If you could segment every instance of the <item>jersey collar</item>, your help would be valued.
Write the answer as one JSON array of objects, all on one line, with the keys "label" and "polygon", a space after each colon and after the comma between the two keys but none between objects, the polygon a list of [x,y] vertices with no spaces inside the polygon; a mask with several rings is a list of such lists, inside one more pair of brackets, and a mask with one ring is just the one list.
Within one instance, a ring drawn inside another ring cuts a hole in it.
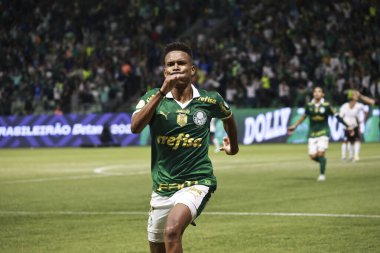
[{"label": "jersey collar", "polygon": [[319,105],[324,103],[325,102],[324,98],[321,99],[318,104],[316,104],[314,98],[313,98],[311,102],[317,106],[319,106]]},{"label": "jersey collar", "polygon": [[[192,84],[191,83],[193,97],[192,98],[192,99],[200,97],[200,94],[197,88]],[[171,91],[167,93],[166,96],[168,98],[174,98],[172,93]]]}]

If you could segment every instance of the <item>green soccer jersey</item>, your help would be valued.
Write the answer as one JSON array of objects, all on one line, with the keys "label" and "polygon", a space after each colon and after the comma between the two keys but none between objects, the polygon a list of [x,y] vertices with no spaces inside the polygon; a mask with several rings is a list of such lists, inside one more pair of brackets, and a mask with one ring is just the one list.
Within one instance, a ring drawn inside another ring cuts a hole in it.
[{"label": "green soccer jersey", "polygon": [[[163,196],[170,196],[183,187],[192,184],[199,184],[209,186],[212,190],[216,189],[217,182],[213,172],[212,164],[208,156],[209,137],[210,131],[209,126],[212,118],[226,118],[231,116],[231,111],[229,107],[222,97],[216,92],[207,91],[199,89],[199,90],[192,86],[193,92],[193,98],[189,103],[181,104],[175,100],[170,92],[162,99],[157,107],[150,123],[152,161],[151,162],[151,172],[153,183],[153,190]],[[140,110],[158,91],[157,88],[149,91],[143,96],[136,107],[136,111]]]},{"label": "green soccer jersey", "polygon": [[305,114],[309,117],[310,121],[310,125],[308,134],[308,138],[312,138],[316,137],[325,136],[329,137],[330,135],[330,131],[328,123],[328,117],[331,115],[335,115],[336,113],[333,107],[327,102],[323,102],[316,104],[313,102],[311,102],[306,105],[305,110]]}]

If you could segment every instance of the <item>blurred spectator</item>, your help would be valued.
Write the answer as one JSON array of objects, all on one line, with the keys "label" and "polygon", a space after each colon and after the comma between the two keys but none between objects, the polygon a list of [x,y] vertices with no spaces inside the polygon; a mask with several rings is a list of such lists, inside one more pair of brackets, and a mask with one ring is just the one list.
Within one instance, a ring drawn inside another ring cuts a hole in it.
[{"label": "blurred spectator", "polygon": [[256,77],[252,78],[252,75],[243,80],[242,83],[245,88],[245,92],[246,96],[245,101],[245,106],[253,108],[257,106],[256,96],[256,92],[259,87],[260,87],[260,83],[257,79]]},{"label": "blurred spectator", "polygon": [[55,109],[54,114],[58,116],[63,115],[63,113],[59,105],[57,105]]},{"label": "blurred spectator", "polygon": [[[180,1],[168,0],[146,1],[108,1],[104,0],[52,2],[30,0],[0,1],[0,53],[2,57],[0,64],[0,115],[18,115],[52,113],[59,104],[63,113],[82,113],[128,111],[145,90],[161,85],[162,80],[155,74],[162,71],[161,47],[170,41],[177,40],[185,41],[192,45],[195,62],[199,68],[197,84],[215,88],[233,104],[240,106],[268,107],[281,105],[298,106],[306,102],[299,99],[310,90],[309,83],[323,86],[327,97],[332,96],[339,105],[344,97],[342,93],[348,88],[356,88],[366,95],[377,97],[380,91],[380,25],[380,1],[337,1],[328,3],[315,1],[293,1],[277,2],[252,0],[228,1]],[[295,95],[298,99],[287,101],[287,94]],[[241,80],[241,76],[247,76],[249,80]]]},{"label": "blurred spectator", "polygon": [[227,84],[226,93],[226,102],[227,102],[232,105],[234,105],[236,100],[236,97],[238,93],[238,85],[236,80],[235,78],[232,82]]},{"label": "blurred spectator", "polygon": [[282,80],[279,85],[278,89],[278,93],[281,105],[282,106],[289,107],[291,105],[290,102],[290,89],[286,81]]}]

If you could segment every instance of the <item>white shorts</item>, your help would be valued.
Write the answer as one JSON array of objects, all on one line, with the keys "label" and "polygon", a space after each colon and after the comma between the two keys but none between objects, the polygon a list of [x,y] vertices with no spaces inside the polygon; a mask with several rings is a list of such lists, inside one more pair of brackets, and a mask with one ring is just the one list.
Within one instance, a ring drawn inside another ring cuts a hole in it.
[{"label": "white shorts", "polygon": [[211,196],[211,191],[210,193],[209,187],[202,185],[194,185],[192,186],[186,187],[178,191],[170,197],[161,196],[154,192],[152,193],[150,202],[151,208],[149,213],[148,224],[147,231],[148,229],[148,240],[151,242],[164,242],[164,231],[167,217],[172,207],[179,203],[186,205],[190,210],[192,217],[193,222],[196,218],[203,210],[205,205]]},{"label": "white shorts", "polygon": [[309,155],[313,155],[317,153],[318,152],[325,152],[328,148],[329,141],[329,137],[325,136],[320,136],[322,137],[309,138],[308,141],[308,153]]}]

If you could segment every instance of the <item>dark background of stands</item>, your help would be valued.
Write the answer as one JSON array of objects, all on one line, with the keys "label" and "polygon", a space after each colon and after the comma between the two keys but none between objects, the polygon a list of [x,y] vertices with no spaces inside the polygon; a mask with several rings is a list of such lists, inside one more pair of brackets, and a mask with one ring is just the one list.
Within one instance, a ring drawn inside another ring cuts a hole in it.
[{"label": "dark background of stands", "polygon": [[348,89],[357,89],[370,97],[378,97],[380,92],[380,1],[310,1],[306,0],[284,1],[218,1],[195,0],[191,1],[159,0],[153,1],[124,1],[118,0],[104,1],[63,1],[1,0],[0,5],[0,116],[15,115],[109,112],[131,111],[138,98],[148,89],[160,86],[162,81],[161,51],[167,42],[184,41],[193,47],[195,63],[198,67],[197,85],[202,88],[218,90],[233,106],[254,108],[261,107],[302,106],[310,100],[312,85],[322,85],[329,100],[335,105],[345,102]]}]

